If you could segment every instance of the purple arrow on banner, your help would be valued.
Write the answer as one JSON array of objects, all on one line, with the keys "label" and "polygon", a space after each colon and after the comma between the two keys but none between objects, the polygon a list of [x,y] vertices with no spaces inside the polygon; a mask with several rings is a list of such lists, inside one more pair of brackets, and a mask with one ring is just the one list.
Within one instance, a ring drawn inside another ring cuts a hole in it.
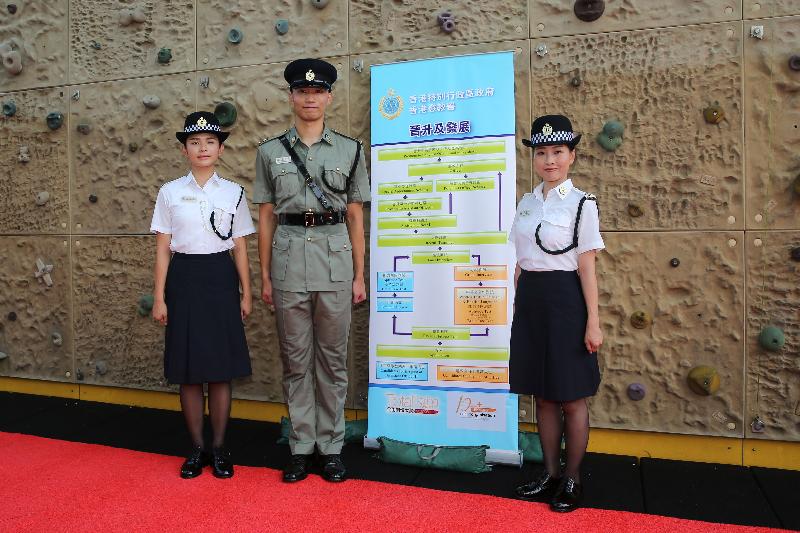
[{"label": "purple arrow on banner", "polygon": [[488,337],[489,335],[489,329],[487,326],[484,333],[470,333],[470,336],[473,337]]},{"label": "purple arrow on banner", "polygon": [[449,214],[452,214],[453,212],[453,206],[452,197],[452,193],[449,193]]},{"label": "purple arrow on banner", "polygon": [[498,200],[498,231],[502,231],[502,173],[498,171],[498,189],[499,193]]},{"label": "purple arrow on banner", "polygon": [[397,263],[398,259],[408,259],[411,257],[407,256],[394,256],[393,263],[393,271],[397,272]]},{"label": "purple arrow on banner", "polygon": [[[392,317],[393,323],[393,334],[396,335],[404,335],[409,336],[413,334],[409,332],[398,332],[396,328],[397,315],[393,315]],[[487,329],[487,337],[488,335],[488,327]]]},{"label": "purple arrow on banner", "polygon": [[477,264],[480,265],[481,265],[481,256],[478,254],[474,254],[470,256],[473,258],[476,258],[477,260]]}]

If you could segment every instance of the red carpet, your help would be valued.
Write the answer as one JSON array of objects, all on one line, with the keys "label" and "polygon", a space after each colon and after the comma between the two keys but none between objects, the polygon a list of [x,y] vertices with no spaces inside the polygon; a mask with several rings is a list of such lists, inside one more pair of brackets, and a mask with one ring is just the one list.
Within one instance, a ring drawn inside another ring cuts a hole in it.
[{"label": "red carpet", "polygon": [[264,468],[238,467],[234,479],[218,480],[207,471],[195,480],[182,480],[177,473],[182,459],[102,446],[53,440],[17,434],[0,433],[0,532],[211,531],[356,531],[395,532],[424,531],[482,532],[490,531],[585,532],[604,531],[641,533],[652,532],[712,532],[779,531],[773,529],[715,524],[649,515],[584,508],[564,516],[552,512],[545,505],[487,496],[455,493],[358,480],[333,485],[316,476],[294,485],[283,484],[277,471]]}]

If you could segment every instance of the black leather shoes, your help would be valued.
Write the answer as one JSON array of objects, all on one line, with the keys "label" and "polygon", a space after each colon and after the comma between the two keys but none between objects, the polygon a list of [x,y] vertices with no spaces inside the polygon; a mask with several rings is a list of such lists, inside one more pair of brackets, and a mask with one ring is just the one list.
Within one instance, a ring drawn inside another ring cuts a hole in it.
[{"label": "black leather shoes", "polygon": [[211,462],[213,475],[218,478],[231,478],[234,474],[234,468],[230,456],[230,452],[224,448],[214,448],[212,452],[212,460]]},{"label": "black leather shoes", "polygon": [[308,474],[309,462],[310,456],[308,455],[296,454],[291,456],[290,460],[283,472],[283,481],[288,483],[300,481],[306,478]]},{"label": "black leather shoes", "polygon": [[204,466],[209,464],[209,460],[208,456],[201,446],[194,446],[190,454],[186,459],[183,464],[180,471],[180,476],[185,479],[189,479],[194,478],[200,475]]},{"label": "black leather shoes", "polygon": [[516,494],[520,499],[529,500],[537,499],[547,495],[555,489],[559,485],[560,478],[554,478],[544,468],[539,475],[534,481],[518,486],[515,490]]},{"label": "black leather shoes", "polygon": [[558,512],[570,512],[580,507],[582,496],[582,485],[571,478],[565,476],[561,481],[555,494],[550,503],[551,510]]},{"label": "black leather shoes", "polygon": [[321,455],[322,471],[322,477],[329,482],[341,482],[346,480],[346,469],[339,454]]}]

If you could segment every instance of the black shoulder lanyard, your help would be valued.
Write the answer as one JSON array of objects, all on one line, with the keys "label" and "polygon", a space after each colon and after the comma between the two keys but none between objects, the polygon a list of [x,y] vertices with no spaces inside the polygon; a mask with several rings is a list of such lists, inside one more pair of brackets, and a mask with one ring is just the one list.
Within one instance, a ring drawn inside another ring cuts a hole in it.
[{"label": "black shoulder lanyard", "polygon": [[[597,198],[593,195],[585,195],[579,202],[575,221],[572,244],[560,250],[547,250],[542,244],[539,234],[542,222],[539,223],[535,231],[535,240],[540,249],[546,253],[552,255],[560,255],[568,252],[578,246],[578,238],[579,224],[582,212],[583,205],[586,200],[594,201],[597,206]],[[599,204],[598,207],[598,216],[599,214]]]},{"label": "black shoulder lanyard", "polygon": [[232,237],[233,231],[233,224],[235,216],[235,210],[237,210],[241,202],[244,192],[244,188],[240,185],[240,194],[234,211],[231,215],[231,223],[229,231],[227,236],[223,236],[218,230],[215,224],[215,214],[213,208],[211,212],[210,219],[211,226],[214,232],[218,237],[224,241],[228,240]]},{"label": "black shoulder lanyard", "polygon": [[[307,186],[325,209],[330,212],[336,211],[325,194],[313,180],[304,164],[300,159],[296,152],[285,137],[281,135],[280,141],[303,177]],[[356,142],[356,155],[351,168],[349,175],[347,176],[345,189],[339,189],[333,186],[326,180],[324,174],[322,179],[326,186],[338,194],[346,194],[350,187],[352,177],[357,165],[360,153],[360,144]]]}]

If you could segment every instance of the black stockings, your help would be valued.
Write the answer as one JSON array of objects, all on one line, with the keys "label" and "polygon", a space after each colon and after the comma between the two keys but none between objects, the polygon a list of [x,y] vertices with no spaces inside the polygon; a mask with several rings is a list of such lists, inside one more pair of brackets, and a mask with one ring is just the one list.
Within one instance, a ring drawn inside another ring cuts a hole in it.
[{"label": "black stockings", "polygon": [[564,474],[578,481],[580,480],[580,466],[588,444],[589,426],[588,407],[585,399],[560,403],[546,400],[536,399],[537,424],[543,453],[544,465],[548,472],[554,477],[558,477],[560,473],[560,453],[562,433],[566,441],[566,466]]},{"label": "black stockings", "polygon": [[[231,386],[230,382],[208,383],[209,407],[209,413],[213,434],[212,446],[216,448],[224,446],[225,434],[228,420],[230,416],[231,402]],[[182,384],[180,388],[180,397],[182,409],[193,446],[204,447],[203,436],[204,402],[203,384]]]}]

